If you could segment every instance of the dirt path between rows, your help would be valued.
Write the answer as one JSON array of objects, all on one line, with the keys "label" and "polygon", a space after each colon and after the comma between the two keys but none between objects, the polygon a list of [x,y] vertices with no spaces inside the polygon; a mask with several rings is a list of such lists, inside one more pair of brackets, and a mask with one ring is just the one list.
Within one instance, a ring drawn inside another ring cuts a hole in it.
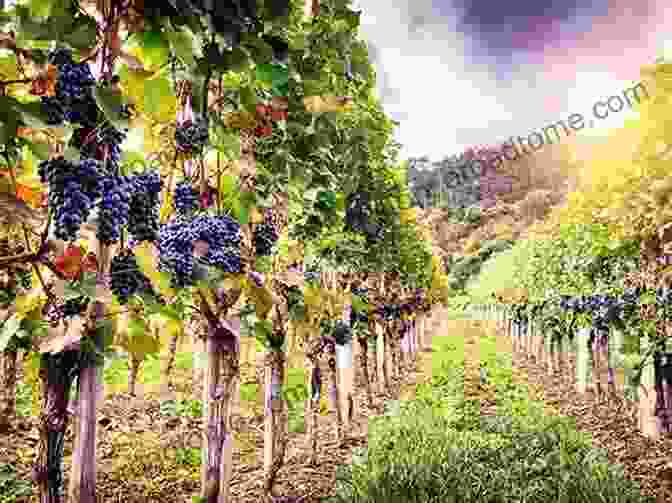
[{"label": "dirt path between rows", "polygon": [[[636,416],[632,407],[622,401],[613,400],[599,404],[591,390],[584,394],[577,393],[570,381],[558,374],[549,377],[545,364],[536,362],[534,358],[517,354],[513,354],[514,379],[518,382],[527,384],[532,398],[542,401],[547,414],[575,418],[577,430],[591,434],[595,446],[605,450],[610,462],[622,464],[626,476],[640,484],[643,494],[654,496],[659,503],[672,502],[672,491],[666,488],[668,481],[672,481],[672,438],[653,440],[644,436],[638,431]],[[504,335],[503,331],[499,331],[497,339],[503,350],[513,355],[510,339]],[[494,322],[478,324],[495,331]]]},{"label": "dirt path between rows", "polygon": [[[116,393],[108,396],[98,411],[97,488],[99,501],[106,503],[186,503],[199,489],[200,466],[179,465],[165,453],[178,447],[197,448],[201,446],[202,418],[165,416],[160,413],[160,393],[146,391],[141,399],[132,399],[128,394]],[[333,412],[318,417],[318,453],[316,466],[308,466],[307,437],[306,433],[290,433],[285,462],[274,487],[276,495],[301,497],[300,503],[318,503],[321,498],[334,494],[337,466],[351,463],[353,447],[367,447],[368,418],[383,413],[384,405],[392,396],[374,393],[374,409],[367,408],[365,390],[361,376],[356,374],[355,387],[356,417],[344,445],[338,445],[335,428],[336,420]],[[262,501],[263,460],[263,414],[234,415],[235,446],[232,489],[233,501],[244,503]],[[18,478],[28,482],[38,440],[37,417],[17,418],[10,433],[0,435],[0,461],[17,466]],[[415,384],[427,378],[421,371],[422,365],[418,365],[417,370],[406,374],[402,382],[393,382],[393,388],[399,390],[399,399],[412,398]],[[65,443],[65,487],[67,487],[73,434],[68,426]],[[176,375],[176,381],[189,381],[188,388],[176,390],[180,396],[190,396],[193,391],[190,371],[181,379]],[[27,503],[38,499],[18,497],[15,503]],[[431,330],[439,330],[438,316]],[[376,364],[370,359],[369,372]],[[423,358],[432,357],[427,352]]]}]

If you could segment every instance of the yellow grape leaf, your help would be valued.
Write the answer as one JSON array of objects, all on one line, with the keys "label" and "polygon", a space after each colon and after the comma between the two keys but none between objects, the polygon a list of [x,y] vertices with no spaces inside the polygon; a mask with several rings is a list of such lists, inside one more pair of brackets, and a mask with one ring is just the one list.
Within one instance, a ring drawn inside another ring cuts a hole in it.
[{"label": "yellow grape leaf", "polygon": [[323,416],[328,415],[329,411],[329,406],[327,398],[323,394],[320,399],[319,408],[319,414]]},{"label": "yellow grape leaf", "polygon": [[316,288],[312,287],[306,287],[304,290],[304,304],[311,307],[320,306],[322,303],[322,297],[320,294],[320,290]]},{"label": "yellow grape leaf", "polygon": [[246,276],[242,274],[226,274],[220,283],[220,286],[228,290],[243,289],[245,288],[247,283]]},{"label": "yellow grape leaf", "polygon": [[255,306],[255,308],[258,318],[264,319],[273,307],[273,294],[265,285],[261,288],[256,287],[253,282],[249,282],[247,292],[248,296]]},{"label": "yellow grape leaf", "polygon": [[174,212],[173,199],[173,194],[170,192],[165,193],[163,202],[160,209],[160,215],[159,215],[161,223],[166,223]]},{"label": "yellow grape leaf", "polygon": [[415,208],[410,208],[406,209],[400,210],[400,220],[402,224],[408,224],[417,221],[417,212]]},{"label": "yellow grape leaf", "polygon": [[47,299],[41,288],[41,287],[33,289],[28,295],[18,296],[16,300],[16,313],[24,317],[36,309],[43,307]]},{"label": "yellow grape leaf", "polygon": [[140,271],[149,279],[153,287],[160,293],[165,296],[172,297],[176,294],[170,285],[170,275],[165,272],[158,271],[154,264],[154,253],[153,246],[147,241],[137,245],[134,250]]},{"label": "yellow grape leaf", "polygon": [[135,336],[129,337],[127,351],[137,357],[143,357],[147,355],[159,353],[160,349],[160,341],[150,333],[145,331],[144,333],[137,332]]}]

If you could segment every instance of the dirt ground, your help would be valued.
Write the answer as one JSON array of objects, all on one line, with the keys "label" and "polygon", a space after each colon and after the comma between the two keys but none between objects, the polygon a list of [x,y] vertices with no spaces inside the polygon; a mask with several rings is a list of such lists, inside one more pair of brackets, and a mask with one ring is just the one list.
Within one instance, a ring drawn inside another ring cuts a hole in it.
[{"label": "dirt ground", "polygon": [[[532,393],[544,402],[547,412],[575,418],[577,430],[591,434],[594,445],[606,452],[610,462],[622,464],[627,477],[639,483],[643,494],[654,496],[660,503],[672,501],[672,491],[668,487],[668,481],[672,481],[672,438],[664,438],[653,440],[642,435],[638,430],[635,405],[615,396],[607,400],[598,401],[593,391],[589,389],[585,394],[578,393],[566,375],[556,374],[550,377],[544,363],[536,362],[534,358],[514,353],[514,366],[520,379],[529,384]],[[511,353],[510,341],[501,335],[502,345]],[[570,369],[575,369],[575,359],[570,357]]]},{"label": "dirt ground", "polygon": [[[200,466],[179,465],[168,453],[175,448],[199,448],[202,444],[203,418],[165,416],[160,413],[161,397],[158,391],[145,390],[143,398],[133,398],[123,393],[109,393],[98,412],[97,483],[98,500],[107,503],[189,502],[200,488]],[[318,446],[317,465],[308,465],[307,433],[290,433],[285,462],[279,473],[273,490],[278,496],[297,497],[301,503],[315,503],[334,493],[337,466],[350,463],[353,447],[366,447],[368,418],[383,413],[384,403],[393,397],[374,392],[374,407],[370,410],[366,403],[365,387],[361,375],[355,375],[355,419],[343,445],[337,442],[335,413],[329,412],[318,417]],[[235,436],[233,479],[231,489],[233,501],[245,502],[262,501],[263,459],[263,410],[258,405],[232,417]],[[14,464],[21,479],[28,480],[38,441],[37,417],[16,419],[11,431],[0,436],[0,459],[5,463]],[[176,375],[174,396],[193,397],[193,391],[202,389],[201,383],[194,383],[191,372],[182,376]],[[405,375],[404,381],[394,381],[393,388],[399,391],[398,398],[410,397],[415,383],[424,377],[415,371]],[[73,436],[69,425],[65,442],[64,479],[67,486]],[[38,501],[34,498],[17,498],[16,503]],[[370,358],[369,373],[375,364]]]},{"label": "dirt ground", "polygon": [[[202,418],[168,417],[160,414],[160,398],[157,393],[147,392],[141,401],[120,393],[108,397],[98,412],[97,489],[100,501],[107,503],[188,502],[199,489],[200,467],[179,463],[169,453],[178,447],[201,447]],[[592,433],[595,444],[605,449],[611,461],[624,464],[626,475],[639,482],[644,493],[659,496],[659,502],[672,500],[662,492],[668,464],[672,458],[672,440],[652,441],[639,434],[632,413],[619,403],[596,404],[591,395],[580,396],[558,376],[550,377],[540,365],[516,355],[514,361],[516,379],[529,385],[531,394],[544,402],[549,414],[561,414],[574,417],[579,430]],[[344,445],[337,445],[334,413],[322,414],[318,420],[318,461],[316,466],[308,466],[307,434],[290,432],[285,464],[280,471],[275,487],[276,495],[300,497],[301,503],[314,503],[334,492],[337,466],[350,463],[353,447],[366,447],[368,418],[382,413],[384,404],[391,396],[376,394],[374,408],[368,409],[361,376],[357,375],[355,385],[356,418]],[[263,417],[258,408],[255,414],[233,416],[236,435],[232,489],[233,501],[250,502],[262,501]],[[480,396],[483,414],[495,413],[496,389],[483,390],[478,384],[478,332],[486,327],[480,323],[448,321],[437,315],[432,326],[433,333],[444,334],[470,325],[472,329],[466,330],[465,353],[467,364],[466,394]],[[0,436],[0,461],[15,464],[22,479],[28,480],[38,438],[36,417],[17,419],[13,430]],[[431,378],[431,352],[420,353],[416,370],[406,375],[403,382],[394,383],[400,388],[399,398],[412,398],[415,384]],[[72,436],[69,430],[66,436],[65,478],[67,483]],[[500,334],[498,341],[502,351],[511,352],[510,340]],[[190,383],[175,391],[187,395],[194,392]],[[16,503],[38,500],[18,497]]]}]

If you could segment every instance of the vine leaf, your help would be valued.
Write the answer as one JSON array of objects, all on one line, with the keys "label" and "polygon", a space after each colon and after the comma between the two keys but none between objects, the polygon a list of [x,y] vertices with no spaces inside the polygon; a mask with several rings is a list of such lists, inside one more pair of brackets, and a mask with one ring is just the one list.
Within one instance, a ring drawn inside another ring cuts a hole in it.
[{"label": "vine leaf", "polygon": [[158,271],[154,265],[153,254],[150,243],[142,243],[134,248],[139,269],[150,281],[155,290],[164,295],[172,298],[176,292],[170,287],[170,275],[166,272]]},{"label": "vine leaf", "polygon": [[63,41],[76,49],[83,50],[95,46],[97,33],[97,24],[95,20],[89,16],[79,16],[72,27],[66,33],[63,37]]},{"label": "vine leaf", "polygon": [[4,351],[8,345],[12,337],[19,331],[22,319],[22,315],[19,313],[15,313],[2,325],[2,329],[0,331],[0,352]]},{"label": "vine leaf", "polygon": [[145,111],[151,115],[160,116],[166,97],[171,96],[172,93],[170,83],[167,78],[163,77],[154,78],[146,80],[144,86],[145,91],[144,102]]},{"label": "vine leaf", "polygon": [[51,127],[47,124],[49,117],[41,102],[36,102],[24,103],[16,102],[15,107],[21,115],[24,123],[29,127],[37,129],[47,128]]},{"label": "vine leaf", "polygon": [[128,130],[129,126],[128,120],[122,119],[119,112],[123,103],[122,97],[110,88],[100,85],[94,88],[94,96],[97,104],[103,111],[107,119],[119,130]]},{"label": "vine leaf", "polygon": [[196,57],[202,57],[202,53],[195,37],[189,30],[183,28],[181,31],[172,32],[170,31],[166,32],[165,35],[174,51],[177,57],[190,67],[196,65]]}]

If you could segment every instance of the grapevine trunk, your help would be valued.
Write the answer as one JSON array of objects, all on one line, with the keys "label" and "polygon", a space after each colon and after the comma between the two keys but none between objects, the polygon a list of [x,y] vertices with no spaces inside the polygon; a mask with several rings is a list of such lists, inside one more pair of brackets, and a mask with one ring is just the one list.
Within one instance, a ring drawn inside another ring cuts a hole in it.
[{"label": "grapevine trunk", "polygon": [[43,396],[39,430],[39,440],[33,472],[33,477],[38,487],[40,503],[58,503],[62,502],[63,484],[62,464],[64,440],[68,417],[67,410],[68,397],[73,380],[73,375],[77,359],[77,351],[67,351],[56,355],[42,354],[40,376],[42,383]]},{"label": "grapevine trunk", "polygon": [[368,368],[368,341],[364,336],[358,339],[360,347],[360,351],[358,355],[359,359],[359,363],[365,385],[366,392],[367,398],[367,404],[370,409],[373,405],[373,397],[372,388],[369,375]]},{"label": "grapevine trunk", "polygon": [[224,503],[230,501],[230,485],[232,470],[233,439],[231,418],[239,368],[239,350],[234,337],[221,337],[221,332],[211,327],[206,341],[208,360],[204,390],[206,407],[206,421],[204,459],[202,470],[202,483],[201,496],[209,503]]},{"label": "grapevine trunk", "polygon": [[267,497],[270,497],[275,479],[284,462],[287,443],[287,434],[286,430],[287,422],[285,402],[282,397],[282,384],[284,380],[285,358],[284,351],[272,350],[266,354],[264,363],[265,373],[265,425],[264,448],[264,491]]},{"label": "grapevine trunk", "polygon": [[2,379],[0,383],[0,430],[10,426],[10,423],[15,414],[16,392],[17,353],[17,351],[7,350],[2,355]]}]

